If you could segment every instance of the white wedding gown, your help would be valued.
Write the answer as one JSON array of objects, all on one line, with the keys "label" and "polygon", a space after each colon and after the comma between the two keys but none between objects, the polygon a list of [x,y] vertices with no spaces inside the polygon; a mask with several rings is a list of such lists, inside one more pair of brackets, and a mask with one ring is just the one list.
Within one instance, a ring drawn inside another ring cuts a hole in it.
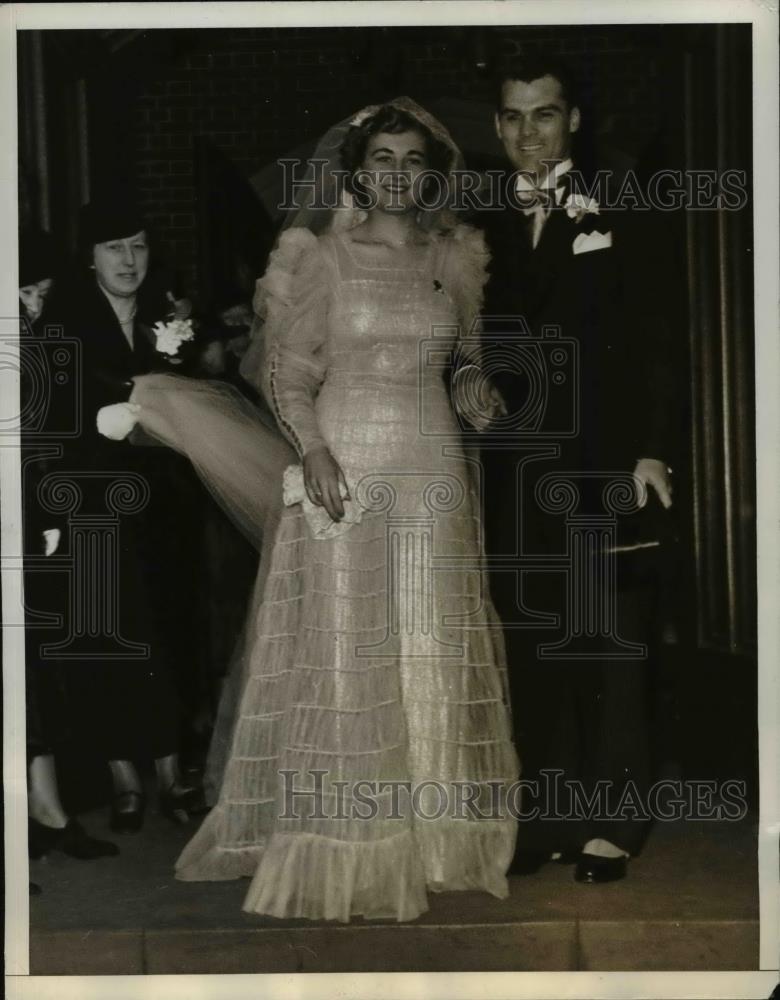
[{"label": "white wedding gown", "polygon": [[[315,537],[299,503],[280,509],[281,469],[297,459],[288,445],[230,390],[169,376],[139,377],[131,401],[140,403],[144,429],[189,455],[220,501],[256,543],[262,531],[263,564],[242,647],[235,726],[218,801],[177,862],[177,877],[190,881],[252,877],[244,909],[281,917],[349,920],[353,915],[408,920],[427,910],[426,890],[480,889],[504,897],[517,828],[514,819],[495,809],[495,788],[512,784],[520,771],[511,739],[502,632],[488,595],[482,552],[478,476],[467,462],[438,359],[449,357],[479,308],[487,258],[481,236],[467,227],[436,235],[415,255],[357,243],[346,233],[321,236],[299,229],[285,233],[260,286],[268,303],[262,382],[280,426],[298,454],[325,442],[345,472],[358,516],[331,537]],[[457,807],[457,788],[466,782],[481,813]],[[417,794],[416,811],[407,798],[390,799],[405,784]]]}]

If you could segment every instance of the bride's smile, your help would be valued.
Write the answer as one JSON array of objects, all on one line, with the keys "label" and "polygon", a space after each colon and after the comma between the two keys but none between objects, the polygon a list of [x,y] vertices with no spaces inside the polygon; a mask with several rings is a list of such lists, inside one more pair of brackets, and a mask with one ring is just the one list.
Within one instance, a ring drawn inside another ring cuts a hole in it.
[{"label": "bride's smile", "polygon": [[418,179],[428,168],[424,136],[419,132],[411,130],[394,134],[381,132],[371,137],[368,142],[363,163],[356,176],[356,184],[360,185],[372,199],[372,204],[381,212],[410,212],[416,208],[415,193]]}]

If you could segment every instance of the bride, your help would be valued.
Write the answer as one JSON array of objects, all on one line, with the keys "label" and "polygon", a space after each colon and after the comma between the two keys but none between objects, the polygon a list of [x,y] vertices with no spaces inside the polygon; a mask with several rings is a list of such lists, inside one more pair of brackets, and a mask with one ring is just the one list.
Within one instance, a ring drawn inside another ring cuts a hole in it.
[{"label": "bride", "polygon": [[[487,257],[480,233],[423,207],[432,170],[448,175],[461,160],[445,128],[411,100],[403,98],[365,110],[329,132],[313,159],[328,159],[323,182],[281,237],[256,295],[257,329],[242,371],[261,388],[290,447],[225,388],[165,375],[138,376],[130,403],[143,430],[189,455],[210,486],[253,537],[265,532],[264,562],[244,641],[236,715],[217,802],[178,860],[175,874],[184,881],[252,877],[243,909],[278,917],[349,920],[353,916],[412,920],[427,909],[426,891],[481,889],[503,898],[516,832],[515,821],[495,805],[496,791],[518,778],[518,764],[511,741],[501,632],[484,582],[478,476],[467,460],[443,372],[447,363],[478,363],[468,336],[480,309]],[[267,485],[270,470],[290,461],[282,482],[272,485],[284,508]],[[331,201],[341,168],[348,190]]]}]

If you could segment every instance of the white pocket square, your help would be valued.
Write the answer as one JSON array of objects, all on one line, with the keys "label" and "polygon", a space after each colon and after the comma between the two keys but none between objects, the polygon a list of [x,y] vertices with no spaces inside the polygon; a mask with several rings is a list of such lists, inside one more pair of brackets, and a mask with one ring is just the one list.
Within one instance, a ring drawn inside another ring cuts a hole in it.
[{"label": "white pocket square", "polygon": [[604,233],[595,230],[590,233],[580,233],[574,240],[572,244],[572,250],[573,254],[585,253],[611,247],[612,245],[612,235],[611,231]]}]

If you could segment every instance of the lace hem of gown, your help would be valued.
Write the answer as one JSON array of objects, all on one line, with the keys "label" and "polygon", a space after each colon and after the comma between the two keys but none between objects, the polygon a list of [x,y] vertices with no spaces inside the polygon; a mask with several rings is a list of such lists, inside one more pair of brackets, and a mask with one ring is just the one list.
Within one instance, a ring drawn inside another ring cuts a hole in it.
[{"label": "lace hem of gown", "polygon": [[502,899],[508,895],[507,870],[513,849],[513,820],[426,822],[383,839],[357,843],[342,841],[312,833],[274,833],[267,846],[257,844],[244,848],[225,849],[218,844],[219,811],[214,810],[177,862],[176,878],[182,881],[215,881],[254,876],[243,905],[244,911],[288,919],[295,918],[348,921],[354,916],[402,921],[414,919],[428,910],[426,891],[482,890]]}]

